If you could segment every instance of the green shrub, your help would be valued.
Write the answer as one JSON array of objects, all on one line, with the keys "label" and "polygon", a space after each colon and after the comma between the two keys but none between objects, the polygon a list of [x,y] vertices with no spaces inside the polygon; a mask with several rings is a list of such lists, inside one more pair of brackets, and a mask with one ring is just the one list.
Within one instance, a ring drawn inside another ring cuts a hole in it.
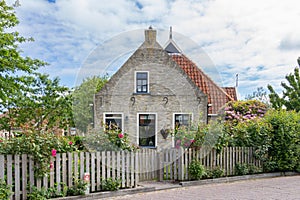
[{"label": "green shrub", "polygon": [[61,197],[65,197],[67,194],[67,186],[66,188],[65,184],[61,184],[63,189],[61,190],[63,191],[59,192],[58,193],[57,184],[53,187],[49,187],[51,188],[46,189],[43,187],[40,189],[39,189],[35,186],[29,186],[29,189],[32,191],[27,195],[27,199],[30,200],[42,200],[54,198]]},{"label": "green shrub", "polygon": [[198,180],[202,178],[202,177],[206,175],[206,171],[204,166],[198,161],[197,160],[193,160],[190,164],[188,168],[188,171],[189,175],[192,180]]},{"label": "green shrub", "polygon": [[248,168],[249,174],[254,174],[261,173],[263,171],[262,168],[258,167],[253,164],[248,164]]},{"label": "green shrub", "polygon": [[224,170],[219,167],[216,167],[210,170],[207,170],[207,177],[210,178],[219,178],[223,176],[224,174]]},{"label": "green shrub", "polygon": [[235,174],[238,175],[244,175],[249,174],[249,170],[247,164],[241,163],[236,163],[235,168]]},{"label": "green shrub", "polygon": [[122,131],[120,130],[111,130],[103,131],[103,129],[99,130],[92,130],[84,137],[83,142],[86,148],[90,151],[118,151],[122,150],[133,151],[137,149],[136,145],[131,144],[129,140],[128,134],[120,132]]},{"label": "green shrub", "polygon": [[10,197],[12,193],[11,190],[11,186],[7,185],[5,181],[1,179],[0,180],[0,199],[3,200],[8,200]]},{"label": "green shrub", "polygon": [[73,186],[68,188],[67,191],[67,196],[71,196],[84,195],[86,190],[88,186],[88,185],[89,184],[84,181],[80,179],[76,179],[74,180],[74,184]]},{"label": "green shrub", "polygon": [[107,178],[109,179],[103,179],[101,182],[101,189],[104,191],[115,191],[119,189],[121,185],[121,181],[117,179]]}]

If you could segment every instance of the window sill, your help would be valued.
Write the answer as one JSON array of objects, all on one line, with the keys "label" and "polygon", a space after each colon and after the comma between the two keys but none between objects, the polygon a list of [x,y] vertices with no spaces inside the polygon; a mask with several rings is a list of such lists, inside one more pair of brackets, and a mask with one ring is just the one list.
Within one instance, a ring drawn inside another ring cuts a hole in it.
[{"label": "window sill", "polygon": [[152,149],[156,149],[158,147],[152,146],[139,146],[139,148],[143,148]]},{"label": "window sill", "polygon": [[133,95],[151,95],[151,93],[144,93],[140,92],[142,93],[133,93]]}]

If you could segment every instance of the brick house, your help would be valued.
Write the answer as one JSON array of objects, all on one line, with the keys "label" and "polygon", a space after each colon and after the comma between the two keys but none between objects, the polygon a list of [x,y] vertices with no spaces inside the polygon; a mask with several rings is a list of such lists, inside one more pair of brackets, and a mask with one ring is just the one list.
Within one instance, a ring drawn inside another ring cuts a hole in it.
[{"label": "brick house", "polygon": [[156,40],[156,31],[151,28],[145,30],[145,40],[142,44],[114,75],[110,79],[106,85],[95,95],[94,104],[94,118],[95,128],[101,128],[105,125],[108,127],[116,127],[129,134],[130,140],[141,147],[157,148],[161,149],[173,147],[172,137],[167,135],[168,130],[173,130],[176,125],[189,125],[192,121],[196,122],[201,121],[207,122],[209,118],[216,117],[219,109],[227,102],[232,100],[236,100],[236,95],[235,88],[221,88],[190,60],[181,52],[179,48],[173,40],[170,33],[170,38],[164,49]]}]

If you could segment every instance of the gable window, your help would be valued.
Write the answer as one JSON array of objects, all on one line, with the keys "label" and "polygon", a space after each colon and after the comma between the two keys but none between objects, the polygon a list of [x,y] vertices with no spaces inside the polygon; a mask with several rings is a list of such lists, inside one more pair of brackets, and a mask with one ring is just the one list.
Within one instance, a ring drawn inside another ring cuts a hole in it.
[{"label": "gable window", "polygon": [[104,119],[105,129],[114,130],[122,130],[123,126],[122,128],[123,122],[122,124],[123,119],[123,115],[120,113],[104,113]]},{"label": "gable window", "polygon": [[149,81],[148,72],[136,72],[136,81],[135,86],[136,84],[136,91],[134,92],[139,93],[148,93],[149,91]]},{"label": "gable window", "polygon": [[156,145],[156,114],[138,114],[138,142],[139,146],[146,147],[155,147]]}]

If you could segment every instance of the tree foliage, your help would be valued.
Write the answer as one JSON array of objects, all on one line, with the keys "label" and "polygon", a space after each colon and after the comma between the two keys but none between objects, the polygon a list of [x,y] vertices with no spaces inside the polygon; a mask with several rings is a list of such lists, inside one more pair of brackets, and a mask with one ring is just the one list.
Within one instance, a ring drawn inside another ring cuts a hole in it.
[{"label": "tree foliage", "polygon": [[245,99],[248,100],[257,100],[264,103],[264,104],[269,105],[270,101],[269,103],[269,99],[267,93],[263,87],[259,87],[255,90],[257,91],[255,91],[251,94],[246,95]]},{"label": "tree foliage", "polygon": [[72,98],[69,89],[66,87],[59,85],[59,79],[57,78],[52,80],[48,78],[48,75],[41,74],[37,74],[34,76],[24,76],[23,79],[26,79],[26,85],[21,85],[25,89],[16,90],[11,99],[5,105],[8,111],[6,113],[0,120],[2,126],[1,128],[9,131],[13,128],[21,128],[24,126],[31,129],[38,130],[42,133],[45,129],[50,130],[51,128],[54,132],[64,128],[74,125],[72,113]]},{"label": "tree foliage", "polygon": [[17,73],[30,74],[32,73],[40,67],[46,65],[46,63],[42,61],[36,59],[32,59],[28,57],[23,57],[21,54],[22,52],[19,47],[19,44],[34,40],[30,38],[21,37],[17,31],[12,31],[14,27],[18,25],[19,22],[13,10],[13,7],[8,6],[4,0],[1,0],[0,3],[0,51],[0,99],[1,103],[4,103],[11,98],[11,94],[15,92],[16,90],[20,90],[22,85],[26,84],[26,80],[18,76]]},{"label": "tree foliage", "polygon": [[283,88],[282,98],[277,94],[271,85],[267,85],[270,92],[269,96],[272,107],[276,109],[280,109],[284,106],[287,110],[291,110],[300,111],[300,83],[299,68],[297,67],[294,69],[294,73],[291,73],[286,76],[287,83],[283,82],[282,81],[281,85]]},{"label": "tree foliage", "polygon": [[104,85],[108,80],[108,76],[96,76],[85,79],[82,83],[82,84],[75,88],[75,90],[73,93],[73,107],[74,119],[76,127],[76,128],[85,133],[87,132],[89,126],[91,126],[93,122],[93,107],[94,97],[95,93],[99,92]]},{"label": "tree foliage", "polygon": [[19,22],[14,12],[13,7],[8,6],[4,0],[0,0],[0,73],[0,113],[4,113],[0,119],[0,125],[1,129],[10,131],[13,127],[18,128],[22,126],[31,127],[32,129],[39,130],[55,128],[62,128],[73,124],[72,120],[71,97],[68,93],[69,88],[59,85],[59,78],[50,79],[48,75],[38,73],[39,68],[47,64],[40,60],[22,56],[22,52],[19,46],[21,43],[33,41],[33,39],[20,36],[17,31],[13,31]]}]

